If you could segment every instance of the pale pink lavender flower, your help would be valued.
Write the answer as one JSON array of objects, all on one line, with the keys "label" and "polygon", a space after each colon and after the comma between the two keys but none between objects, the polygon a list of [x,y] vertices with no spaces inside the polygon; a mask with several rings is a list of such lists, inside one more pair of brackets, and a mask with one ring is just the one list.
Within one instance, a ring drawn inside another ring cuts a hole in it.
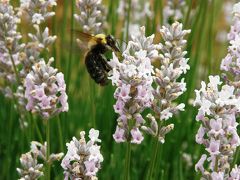
[{"label": "pale pink lavender flower", "polygon": [[195,166],[195,171],[201,171],[199,172],[204,173],[205,170],[204,165],[205,160],[206,162],[207,156],[206,154],[203,154],[200,159]]},{"label": "pale pink lavender flower", "polygon": [[89,137],[90,141],[86,142],[85,137],[85,132],[83,131],[80,132],[80,140],[77,140],[74,136],[71,142],[66,144],[68,148],[67,154],[65,156],[62,161],[61,165],[64,170],[64,175],[66,180],[70,178],[71,179],[73,180],[78,179],[97,179],[97,173],[101,167],[101,163],[103,162],[103,157],[101,153],[100,152],[100,146],[97,145],[97,141],[98,142],[102,141],[98,138],[99,134],[99,130],[91,129],[89,133]]},{"label": "pale pink lavender flower", "polygon": [[[219,76],[209,76],[209,83],[207,84],[204,82],[201,83],[202,86],[200,90],[195,90],[196,94],[196,98],[194,102],[194,106],[199,106],[198,113],[196,120],[201,122],[201,125],[197,133],[196,138],[196,142],[203,145],[208,154],[204,154],[195,167],[196,171],[200,171],[203,178],[208,179],[229,179],[230,168],[230,164],[232,160],[233,155],[237,148],[240,144],[240,140],[237,132],[237,128],[238,124],[236,121],[236,115],[240,110],[239,102],[240,98],[235,95],[235,90],[233,86],[223,85],[220,89],[220,86],[222,83]],[[207,163],[210,166],[207,169]],[[206,165],[204,169],[204,162]]]},{"label": "pale pink lavender flower", "polygon": [[143,138],[141,131],[139,129],[144,122],[144,120],[141,115],[141,114],[146,108],[150,107],[153,99],[152,90],[151,86],[153,81],[152,77],[153,67],[151,64],[151,58],[157,54],[156,48],[153,44],[153,36],[145,37],[145,29],[143,26],[140,30],[141,34],[133,38],[133,41],[129,41],[127,48],[123,53],[123,61],[120,62],[113,52],[113,59],[109,63],[112,68],[109,79],[111,79],[113,85],[117,86],[114,96],[117,101],[114,107],[115,112],[119,114],[118,123],[116,130],[113,136],[116,142],[121,142],[130,141],[133,143],[139,144],[142,142]]},{"label": "pale pink lavender flower", "polygon": [[230,178],[229,176],[228,180],[239,180],[240,178],[240,167],[236,165],[235,165],[234,169],[233,167],[230,173]]},{"label": "pale pink lavender flower", "polygon": [[54,61],[51,58],[47,64],[42,60],[34,65],[32,68],[32,70],[26,77],[24,85],[26,89],[25,93],[25,97],[27,101],[26,109],[31,112],[40,114],[44,119],[47,119],[60,113],[60,112],[64,112],[68,111],[68,106],[66,90],[66,85],[64,79],[64,75],[54,68],[49,65]]},{"label": "pale pink lavender flower", "polygon": [[143,126],[142,129],[146,131],[147,133],[157,137],[161,143],[164,143],[165,135],[173,129],[173,124],[168,125],[166,126],[158,127],[158,122],[166,121],[179,111],[183,111],[185,106],[183,103],[178,105],[173,102],[175,100],[182,94],[186,91],[186,84],[183,77],[179,82],[180,76],[186,73],[191,67],[187,64],[188,59],[184,57],[187,52],[183,50],[186,44],[186,40],[184,38],[191,30],[182,30],[182,24],[175,22],[169,27],[163,26],[160,30],[162,36],[164,41],[164,44],[159,43],[158,48],[160,51],[159,55],[160,67],[155,69],[153,76],[155,84],[156,85],[152,92],[153,92],[154,99],[152,103],[152,108],[154,112],[154,118],[151,114],[148,117],[150,121],[150,127]]},{"label": "pale pink lavender flower", "polygon": [[211,175],[211,179],[214,180],[224,180],[224,173],[222,172],[212,172]]},{"label": "pale pink lavender flower", "polygon": [[105,25],[106,15],[106,8],[103,6],[102,1],[103,0],[76,0],[76,5],[78,12],[77,14],[74,14],[74,16],[76,20],[81,26],[83,31],[88,33],[92,33],[95,34],[103,31]]}]

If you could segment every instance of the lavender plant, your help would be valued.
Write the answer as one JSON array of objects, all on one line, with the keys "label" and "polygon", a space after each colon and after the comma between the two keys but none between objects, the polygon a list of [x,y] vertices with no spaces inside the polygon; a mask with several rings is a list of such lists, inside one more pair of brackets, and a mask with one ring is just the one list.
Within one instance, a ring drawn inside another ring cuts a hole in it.
[{"label": "lavender plant", "polygon": [[0,91],[7,97],[13,100],[16,106],[15,107],[17,111],[18,111],[20,115],[19,122],[21,128],[25,128],[28,125],[26,121],[25,110],[25,100],[23,94],[23,88],[22,84],[23,80],[19,73],[21,65],[23,61],[25,44],[21,43],[22,37],[20,33],[18,32],[17,28],[20,22],[20,17],[15,11],[13,7],[9,3],[9,1],[0,1],[0,82],[2,79],[3,83],[0,87]]},{"label": "lavender plant", "polygon": [[76,20],[81,26],[83,31],[88,33],[92,33],[95,34],[103,31],[104,27],[106,26],[105,21],[106,23],[106,16],[105,18],[106,11],[105,7],[102,4],[102,0],[76,0],[76,5],[79,12],[78,14],[74,14],[74,16]]},{"label": "lavender plant", "polygon": [[[239,99],[240,98],[234,95],[235,91],[234,86],[224,85],[220,89],[219,87],[222,83],[219,76],[209,76],[209,83],[207,84],[204,82],[201,83],[202,86],[200,90],[195,90],[196,94],[196,98],[194,102],[194,105],[199,107],[198,115],[196,116],[196,120],[201,122],[201,125],[196,136],[196,143],[204,145],[205,149],[210,155],[203,154],[201,158],[195,167],[196,171],[200,171],[203,178],[208,179],[216,179],[217,177],[223,179],[228,179],[231,168],[231,163],[236,149],[240,144],[240,140],[237,132],[237,128],[238,124],[236,121],[236,114],[240,111]],[[204,168],[204,163],[207,163],[205,159],[208,159],[209,165],[209,169]]]},{"label": "lavender plant", "polygon": [[[14,97],[17,108],[20,114],[20,123],[22,127],[26,126],[27,124],[24,119],[26,119],[25,113],[26,100],[24,96],[24,89],[23,84],[27,75],[31,70],[31,68],[36,62],[40,61],[40,53],[43,49],[47,49],[55,40],[57,36],[49,36],[48,29],[47,27],[41,35],[39,24],[46,20],[48,18],[55,14],[52,12],[48,12],[49,8],[57,4],[55,1],[22,1],[17,15],[13,8],[8,1],[0,1],[1,16],[0,23],[4,23],[1,26],[1,34],[0,53],[3,58],[0,58],[1,64],[1,76],[5,79],[6,83],[5,90],[1,89],[5,92],[8,97]],[[30,21],[33,25],[37,31],[36,35],[34,34],[28,34],[32,41],[27,43],[26,45],[19,43],[21,36],[19,32],[17,32],[17,26],[20,22],[20,17],[22,13],[26,13],[28,18],[34,18]],[[14,84],[17,86],[16,90],[12,88]],[[36,18],[41,16],[41,18],[37,20]]]},{"label": "lavender plant", "polygon": [[62,153],[55,154],[51,154],[49,159],[47,159],[46,148],[47,150],[47,144],[45,141],[44,145],[36,141],[32,141],[30,151],[26,153],[21,155],[20,161],[21,165],[21,168],[17,168],[17,170],[20,176],[20,179],[25,180],[34,180],[38,179],[42,176],[44,176],[43,169],[44,165],[40,163],[39,164],[39,160],[44,160],[42,161],[46,164],[51,164],[55,161],[57,161],[61,160],[61,159],[64,154]]},{"label": "lavender plant", "polygon": [[183,111],[185,106],[183,103],[177,105],[174,101],[182,94],[186,91],[186,84],[183,77],[179,82],[178,80],[182,74],[185,74],[190,68],[188,64],[188,58],[183,57],[188,53],[183,50],[187,42],[184,38],[191,30],[182,30],[182,24],[175,22],[168,28],[164,26],[160,31],[164,41],[164,44],[159,44],[160,55],[159,56],[160,64],[160,68],[156,68],[154,71],[153,78],[156,85],[152,91],[154,97],[151,105],[154,115],[149,114],[147,117],[150,121],[150,127],[142,126],[142,129],[153,136],[158,138],[161,143],[165,143],[165,135],[171,131],[175,125],[171,124],[165,126],[164,123],[179,111]]},{"label": "lavender plant", "polygon": [[147,115],[147,117],[149,120],[149,125],[145,125],[140,128],[143,130],[157,139],[157,140],[153,148],[152,159],[149,168],[147,176],[151,180],[156,159],[159,149],[159,143],[165,143],[165,135],[171,131],[174,127],[174,124],[170,124],[166,125],[166,121],[171,118],[180,111],[184,110],[185,105],[182,103],[178,105],[174,102],[178,97],[186,91],[186,84],[183,77],[179,82],[180,76],[186,73],[191,67],[187,64],[188,59],[184,57],[187,53],[187,52],[183,50],[187,41],[183,38],[191,31],[182,29],[182,24],[178,22],[174,22],[171,26],[167,27],[163,26],[160,30],[162,36],[165,44],[160,43],[158,46],[159,54],[160,68],[155,68],[152,76],[154,83],[152,86],[152,91],[153,99],[151,103],[151,110],[154,112]]},{"label": "lavender plant", "polygon": [[123,53],[123,61],[119,62],[118,58],[113,53],[113,59],[109,63],[112,68],[109,79],[111,79],[113,85],[118,87],[115,91],[114,96],[117,101],[114,107],[115,112],[119,115],[118,121],[118,125],[115,132],[113,136],[116,142],[120,143],[121,142],[130,141],[133,143],[139,144],[143,141],[143,136],[139,128],[144,124],[144,120],[141,114],[146,108],[150,107],[153,99],[152,90],[152,86],[153,79],[152,77],[153,67],[151,64],[151,60],[158,55],[157,46],[153,44],[154,35],[145,38],[145,29],[143,26],[140,30],[141,34],[136,36],[132,38],[133,40],[128,42],[127,49]]},{"label": "lavender plant", "polygon": [[80,140],[77,140],[74,136],[71,142],[66,144],[68,148],[67,154],[65,156],[62,161],[61,165],[64,170],[64,173],[65,179],[84,179],[88,180],[97,179],[97,173],[101,167],[101,163],[103,162],[103,157],[100,151],[100,146],[97,145],[97,143],[102,141],[99,138],[99,131],[94,129],[90,129],[89,134],[88,136],[90,140],[86,142],[85,135],[85,131],[81,131],[80,134]]}]

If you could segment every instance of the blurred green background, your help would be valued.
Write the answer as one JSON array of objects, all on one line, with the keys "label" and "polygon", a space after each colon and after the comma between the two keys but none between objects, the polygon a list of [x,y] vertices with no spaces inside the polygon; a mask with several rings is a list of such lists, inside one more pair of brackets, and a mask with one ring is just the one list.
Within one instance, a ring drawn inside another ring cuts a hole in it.
[{"label": "blurred green background", "polygon": [[[92,126],[100,131],[100,138],[102,139],[101,148],[104,157],[104,161],[101,169],[98,174],[99,179],[107,180],[122,179],[124,171],[124,165],[126,144],[118,144],[114,142],[112,135],[115,131],[117,115],[114,113],[113,106],[115,102],[113,97],[114,89],[110,84],[105,87],[100,87],[91,80],[86,70],[83,57],[83,53],[76,47],[75,42],[76,36],[72,33],[71,29],[80,29],[72,17],[75,12],[75,0],[57,0],[58,6],[54,8],[56,15],[47,22],[52,34],[57,35],[58,39],[48,55],[55,57],[54,66],[64,73],[68,91],[69,112],[62,114],[58,117],[51,119],[51,152],[60,152],[62,149],[61,145],[64,144],[64,153],[66,153],[66,148],[65,143],[70,141],[73,136],[79,137],[79,132],[82,130],[88,131]],[[230,27],[225,19],[226,15],[224,11],[226,0],[186,0],[183,22],[185,29],[192,29],[191,33],[188,37],[188,43],[186,49],[188,52],[187,56],[190,60],[191,69],[185,76],[187,83],[187,91],[177,100],[186,104],[186,110],[170,120],[169,123],[174,123],[175,127],[173,131],[167,135],[165,144],[161,144],[154,173],[154,179],[167,179],[171,180],[184,179],[200,179],[194,169],[195,164],[204,150],[200,145],[196,144],[195,137],[199,124],[195,121],[196,109],[192,107],[191,101],[194,97],[194,89],[198,88],[202,80],[206,80],[209,74],[220,74],[219,66],[222,58],[226,56],[228,41],[219,41],[218,37],[220,32],[228,31]],[[36,127],[30,121],[28,128],[23,130],[20,127],[18,119],[20,115],[15,111],[13,102],[0,94],[0,179],[5,180],[11,180],[19,178],[15,168],[19,166],[19,159],[22,153],[29,151],[30,141],[35,140],[40,141]],[[153,139],[149,135],[145,135],[145,139],[141,145],[132,145],[131,168],[131,179],[146,179],[146,175],[153,151]],[[157,0],[151,0],[151,8],[154,14],[153,19],[146,19],[146,24],[138,24],[146,26],[146,31],[147,35],[156,34],[155,41],[160,43],[161,39],[158,29],[162,24],[162,10],[166,3],[165,1]],[[119,0],[103,0],[108,10],[107,19],[108,25],[107,32],[115,36],[121,40],[123,34],[120,30],[123,25],[125,20],[118,20],[117,11]],[[52,179],[63,179],[63,170],[57,161],[52,169]],[[45,138],[45,126],[40,118],[34,116],[44,140]],[[34,29],[29,30],[28,25],[23,20],[20,30],[25,35]],[[192,164],[186,161],[186,155],[192,158]],[[20,3],[17,1],[12,1],[15,7]],[[61,138],[59,128],[61,128],[63,137]],[[24,36],[23,41],[28,39]]]}]

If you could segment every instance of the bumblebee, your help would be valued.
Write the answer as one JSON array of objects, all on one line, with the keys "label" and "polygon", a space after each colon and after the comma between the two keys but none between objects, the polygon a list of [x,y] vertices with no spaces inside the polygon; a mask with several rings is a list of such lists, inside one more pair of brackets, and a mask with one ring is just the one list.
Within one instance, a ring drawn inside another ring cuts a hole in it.
[{"label": "bumblebee", "polygon": [[102,34],[92,35],[82,32],[78,32],[80,40],[83,42],[87,42],[88,47],[88,51],[86,52],[85,59],[85,64],[88,72],[92,79],[98,84],[102,86],[107,85],[108,81],[108,73],[111,69],[111,66],[107,63],[107,59],[104,54],[108,51],[112,51],[116,53],[118,55],[120,54],[120,50],[117,46],[117,42],[116,41],[112,35],[108,35]]}]

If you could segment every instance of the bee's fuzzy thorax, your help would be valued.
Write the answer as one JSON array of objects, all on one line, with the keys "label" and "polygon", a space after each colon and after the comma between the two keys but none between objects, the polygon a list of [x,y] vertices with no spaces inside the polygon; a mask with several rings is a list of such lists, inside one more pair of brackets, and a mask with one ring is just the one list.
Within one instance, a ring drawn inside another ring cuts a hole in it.
[{"label": "bee's fuzzy thorax", "polygon": [[107,44],[106,35],[104,34],[98,34],[93,37],[97,38],[97,42],[96,39],[91,39],[88,43],[88,49],[92,49],[92,47],[96,46],[98,44],[102,44],[103,45]]},{"label": "bee's fuzzy thorax", "polygon": [[94,36],[99,39],[102,44],[107,44],[106,35],[104,34],[98,34]]}]

